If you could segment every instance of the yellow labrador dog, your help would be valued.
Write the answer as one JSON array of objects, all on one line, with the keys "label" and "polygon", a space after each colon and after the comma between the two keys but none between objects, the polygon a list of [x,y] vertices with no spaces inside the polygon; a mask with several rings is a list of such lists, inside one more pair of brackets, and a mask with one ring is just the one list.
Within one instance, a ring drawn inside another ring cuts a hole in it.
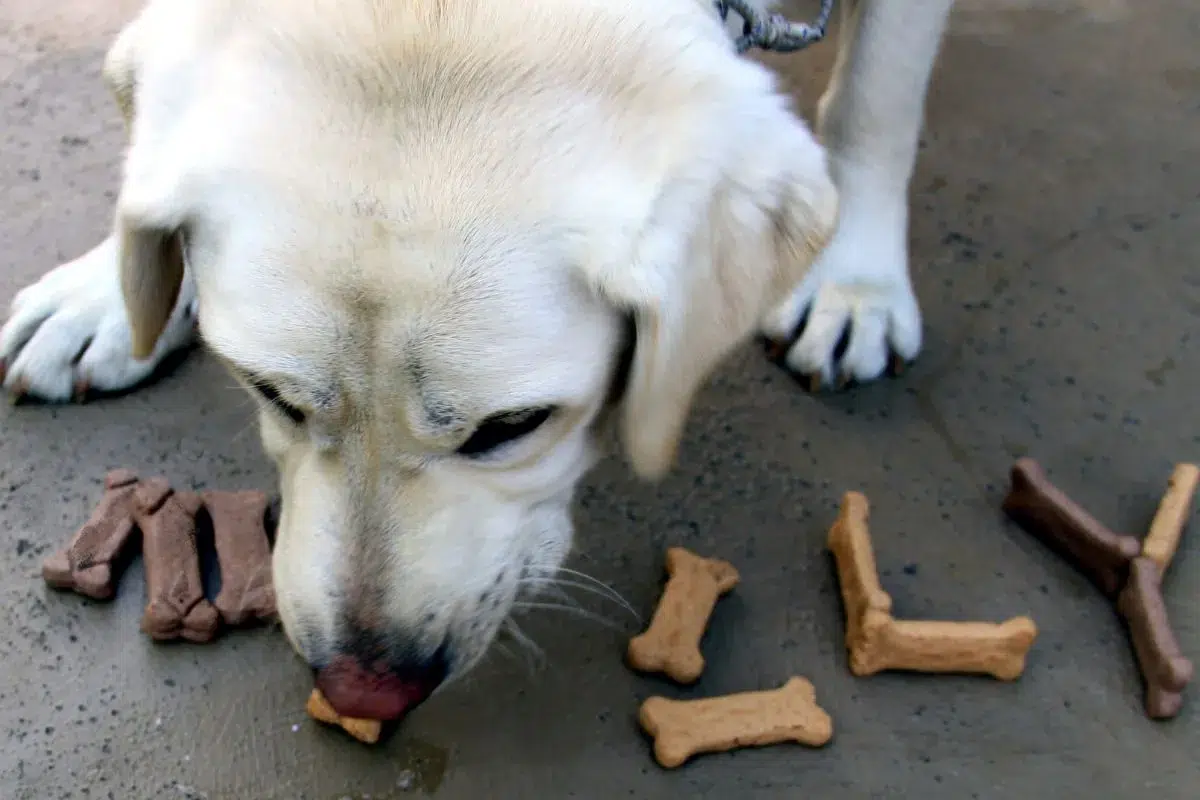
[{"label": "yellow labrador dog", "polygon": [[6,390],[58,401],[85,387],[115,391],[139,383],[169,354],[199,335],[260,402],[262,439],[280,470],[283,507],[274,567],[283,627],[334,706],[345,715],[395,719],[480,660],[520,593],[555,573],[571,544],[570,500],[611,420],[637,473],[652,479],[669,468],[694,393],[729,352],[757,331],[786,343],[786,364],[799,373],[870,380],[883,372],[891,350],[911,359],[921,345],[921,324],[906,265],[906,200],[928,81],[951,1],[845,0],[835,75],[820,104],[817,141],[766,68],[737,53],[730,24],[708,0],[152,0],[114,42],[104,71],[128,124],[129,141],[111,238],[19,293],[0,335],[0,366]]}]

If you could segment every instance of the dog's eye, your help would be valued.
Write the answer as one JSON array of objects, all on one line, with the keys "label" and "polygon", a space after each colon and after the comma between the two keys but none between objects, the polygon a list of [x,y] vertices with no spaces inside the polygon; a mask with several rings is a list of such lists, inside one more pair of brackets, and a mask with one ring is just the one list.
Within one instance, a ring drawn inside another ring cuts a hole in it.
[{"label": "dog's eye", "polygon": [[283,400],[276,389],[271,385],[260,380],[255,380],[250,383],[256,391],[270,404],[297,425],[303,424],[306,418],[305,413]]},{"label": "dog's eye", "polygon": [[554,406],[501,413],[489,418],[479,425],[470,438],[456,450],[461,455],[473,456],[480,455],[496,448],[501,445],[532,433],[550,418],[554,411]]}]

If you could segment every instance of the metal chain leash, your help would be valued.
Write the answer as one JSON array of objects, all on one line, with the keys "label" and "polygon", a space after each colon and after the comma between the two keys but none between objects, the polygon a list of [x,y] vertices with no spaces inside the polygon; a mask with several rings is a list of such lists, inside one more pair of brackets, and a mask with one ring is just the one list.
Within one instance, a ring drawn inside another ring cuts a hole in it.
[{"label": "metal chain leash", "polygon": [[823,39],[834,4],[833,0],[821,0],[820,12],[812,23],[790,21],[781,14],[763,12],[757,9],[747,0],[714,0],[718,12],[724,21],[731,10],[737,13],[744,20],[743,33],[736,42],[738,52],[743,53],[752,48],[785,53],[795,52]]}]

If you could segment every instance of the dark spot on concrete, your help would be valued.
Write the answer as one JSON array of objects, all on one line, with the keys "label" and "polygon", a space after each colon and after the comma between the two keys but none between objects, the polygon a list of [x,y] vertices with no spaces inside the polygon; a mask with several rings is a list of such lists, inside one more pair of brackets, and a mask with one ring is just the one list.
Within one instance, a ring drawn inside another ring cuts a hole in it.
[{"label": "dark spot on concrete", "polygon": [[1157,365],[1149,368],[1145,370],[1145,376],[1151,383],[1158,387],[1162,387],[1165,383],[1166,379],[1175,368],[1176,364],[1172,357],[1167,356]]}]

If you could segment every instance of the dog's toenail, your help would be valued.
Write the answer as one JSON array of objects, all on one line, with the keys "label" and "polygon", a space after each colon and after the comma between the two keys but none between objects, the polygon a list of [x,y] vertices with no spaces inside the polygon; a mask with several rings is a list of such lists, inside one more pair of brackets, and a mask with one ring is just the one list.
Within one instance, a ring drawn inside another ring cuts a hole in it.
[{"label": "dog's toenail", "polygon": [[19,403],[28,393],[30,387],[28,379],[24,378],[19,378],[12,386],[9,393],[10,401],[14,404]]},{"label": "dog's toenail", "polygon": [[808,377],[807,389],[811,393],[817,393],[821,390],[822,382],[821,373],[814,373]]},{"label": "dog's toenail", "polygon": [[72,400],[81,404],[86,403],[90,386],[90,381],[85,377],[80,377],[74,382]]}]

